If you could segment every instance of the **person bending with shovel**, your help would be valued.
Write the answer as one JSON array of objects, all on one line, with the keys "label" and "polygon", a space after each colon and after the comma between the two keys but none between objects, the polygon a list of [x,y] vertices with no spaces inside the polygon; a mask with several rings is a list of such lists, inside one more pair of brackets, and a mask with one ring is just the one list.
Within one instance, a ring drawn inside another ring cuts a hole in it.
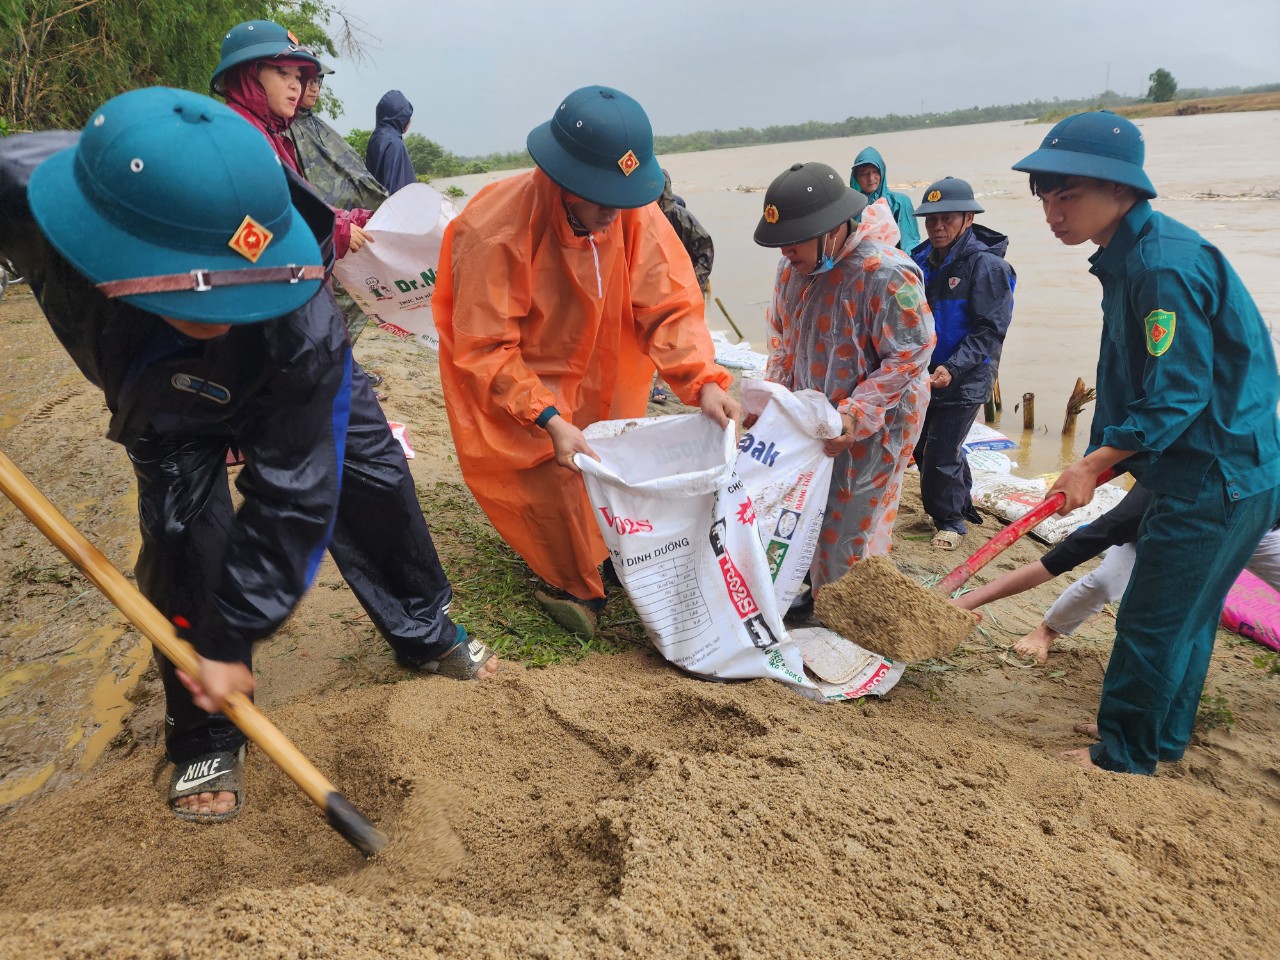
[{"label": "person bending with shovel", "polygon": [[[175,766],[168,799],[175,816],[192,821],[227,821],[242,809],[244,735],[217,711],[229,694],[252,692],[251,648],[282,624],[313,579],[326,547],[399,660],[412,668],[464,679],[489,677],[498,670],[496,657],[447,615],[452,591],[433,547],[404,458],[364,378],[353,383],[351,351],[339,312],[325,282],[333,232],[333,213],[298,177],[285,173],[261,134],[231,110],[200,94],[153,87],[116,96],[93,114],[79,139],[63,132],[16,135],[0,141],[0,250],[21,264],[53,330],[85,376],[102,389],[111,415],[109,437],[125,446],[137,477],[142,546],[135,572],[142,592],[192,642],[199,656],[199,676],[183,676],[157,655],[167,697],[166,748]],[[245,503],[233,512],[224,463],[230,443],[247,459],[237,484]]]}]

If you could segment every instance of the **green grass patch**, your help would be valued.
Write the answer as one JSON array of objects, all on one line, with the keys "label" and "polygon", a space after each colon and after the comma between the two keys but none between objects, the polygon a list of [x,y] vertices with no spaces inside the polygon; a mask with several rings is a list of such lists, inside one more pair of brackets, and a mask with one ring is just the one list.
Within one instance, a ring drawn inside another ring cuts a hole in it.
[{"label": "green grass patch", "polygon": [[1269,675],[1280,675],[1280,656],[1273,652],[1256,655],[1252,658],[1252,662],[1255,667],[1266,672]]},{"label": "green grass patch", "polygon": [[43,566],[29,560],[20,563],[13,568],[10,574],[11,581],[18,584],[56,584],[70,587],[75,571],[74,567],[66,564],[59,564]]},{"label": "green grass patch", "polygon": [[595,639],[590,640],[568,633],[546,615],[532,596],[539,583],[528,567],[498,535],[463,484],[439,482],[430,488],[419,488],[418,495],[443,564],[455,589],[451,617],[490,645],[501,657],[539,667],[579,659],[591,652],[616,653],[628,645],[648,643],[640,621],[622,590],[610,593]]},{"label": "green grass patch", "polygon": [[1216,728],[1221,728],[1230,732],[1235,725],[1236,719],[1226,696],[1219,690],[1215,690],[1214,694],[1202,694],[1199,708],[1195,722],[1195,728],[1203,732],[1207,732]]}]

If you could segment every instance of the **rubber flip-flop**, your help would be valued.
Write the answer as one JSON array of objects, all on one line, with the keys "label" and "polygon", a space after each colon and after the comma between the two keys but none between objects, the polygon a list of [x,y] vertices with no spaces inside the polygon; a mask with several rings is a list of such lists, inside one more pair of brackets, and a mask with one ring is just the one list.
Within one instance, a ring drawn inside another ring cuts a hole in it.
[{"label": "rubber flip-flop", "polygon": [[[206,754],[189,761],[175,765],[168,795],[170,810],[177,819],[199,823],[221,823],[235,818],[241,811],[244,799],[243,768],[246,746],[242,745],[236,752],[223,751]],[[200,794],[230,792],[235,794],[235,806],[223,813],[200,813],[183,810],[175,805],[176,800]]]}]

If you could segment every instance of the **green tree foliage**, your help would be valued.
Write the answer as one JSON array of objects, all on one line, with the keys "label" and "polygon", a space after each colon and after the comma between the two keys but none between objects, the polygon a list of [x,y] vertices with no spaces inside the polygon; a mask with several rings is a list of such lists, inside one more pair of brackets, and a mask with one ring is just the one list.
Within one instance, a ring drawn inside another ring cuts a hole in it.
[{"label": "green tree foliage", "polygon": [[367,145],[372,133],[371,130],[352,129],[345,137],[347,142],[363,160],[366,154]]},{"label": "green tree foliage", "polygon": [[293,30],[302,42],[328,55],[337,53],[324,28],[334,8],[323,0],[0,0],[0,113],[13,129],[80,128],[92,110],[113,95],[141,86],[163,85],[207,92],[210,75],[219,60],[220,43],[228,29],[243,20],[272,19]]},{"label": "green tree foliage", "polygon": [[1177,91],[1177,83],[1172,74],[1164,68],[1158,68],[1149,75],[1150,86],[1146,97],[1153,102],[1167,102],[1173,100]]}]

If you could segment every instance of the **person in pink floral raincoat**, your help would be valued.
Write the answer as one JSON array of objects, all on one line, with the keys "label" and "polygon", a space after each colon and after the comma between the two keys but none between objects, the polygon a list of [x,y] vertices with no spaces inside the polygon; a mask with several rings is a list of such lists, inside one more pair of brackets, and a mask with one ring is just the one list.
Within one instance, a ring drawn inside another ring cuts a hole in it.
[{"label": "person in pink floral raincoat", "polygon": [[810,571],[814,591],[841,576],[860,558],[887,553],[898,508],[902,478],[918,439],[929,399],[928,364],[935,340],[933,319],[925,298],[922,274],[910,257],[895,247],[900,235],[892,212],[883,200],[870,205],[825,163],[796,164],[776,178],[765,193],[763,214],[753,236],[759,245],[779,248],[783,258],[779,264],[772,305],[767,315],[770,355],[765,378],[793,390],[814,389],[822,392],[841,413],[842,434],[825,443],[825,452],[836,459],[819,545]]}]

